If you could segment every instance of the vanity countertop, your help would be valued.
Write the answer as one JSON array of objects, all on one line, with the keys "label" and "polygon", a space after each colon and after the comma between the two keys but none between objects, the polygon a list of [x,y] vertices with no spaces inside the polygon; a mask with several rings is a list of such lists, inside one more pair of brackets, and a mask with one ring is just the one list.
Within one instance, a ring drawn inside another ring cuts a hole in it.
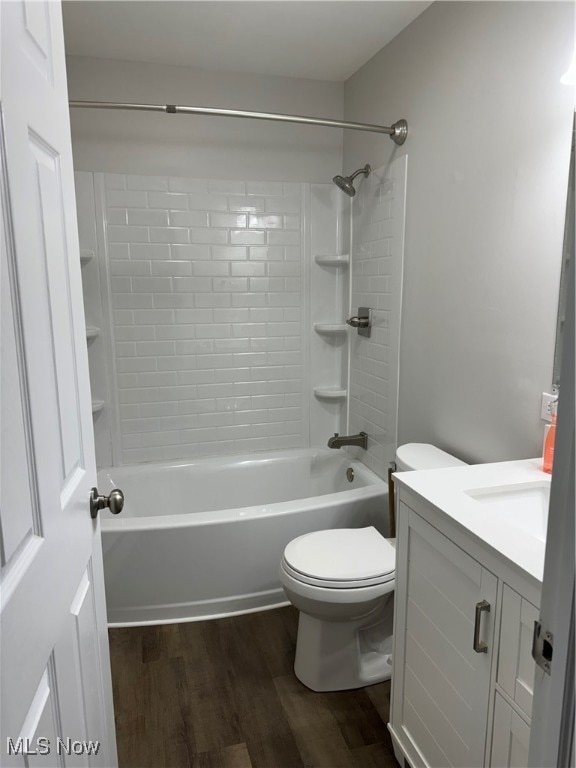
[{"label": "vanity countertop", "polygon": [[543,578],[550,476],[541,470],[542,458],[526,460],[438,469],[401,472],[394,475],[395,482],[430,504],[468,531],[497,554],[505,558],[541,583]]}]

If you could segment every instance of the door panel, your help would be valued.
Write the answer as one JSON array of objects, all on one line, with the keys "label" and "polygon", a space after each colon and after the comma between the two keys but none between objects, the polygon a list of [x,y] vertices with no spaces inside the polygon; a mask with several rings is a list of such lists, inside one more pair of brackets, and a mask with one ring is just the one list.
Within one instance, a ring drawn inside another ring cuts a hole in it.
[{"label": "door panel", "polygon": [[[13,754],[9,756],[6,766],[27,766],[33,758],[34,766],[45,766],[49,768],[64,765],[63,761],[48,751],[48,744],[56,744],[58,732],[58,706],[55,681],[53,657],[51,656],[33,698],[18,738],[13,739]],[[39,754],[25,755],[33,751]]]},{"label": "door panel", "polygon": [[22,5],[23,21],[21,41],[22,52],[26,55],[44,78],[52,84],[53,80],[50,19],[48,4],[31,0],[26,0]]},{"label": "door panel", "polygon": [[[99,524],[89,514],[89,493],[96,480],[87,357],[74,194],[68,105],[60,4],[54,2],[17,0],[0,4],[2,67],[1,93],[2,221],[4,248],[2,254],[2,460],[0,530],[2,534],[0,632],[2,679],[0,763],[8,765],[116,765],[116,754],[104,598]],[[56,754],[55,738],[101,742],[97,755]],[[37,754],[7,754],[7,739],[17,740],[20,736],[34,740],[38,735],[50,738],[50,753],[41,754],[42,745],[30,744]]]},{"label": "door panel", "polygon": [[2,336],[0,369],[1,375],[1,402],[0,422],[2,435],[0,465],[6,467],[11,456],[13,469],[6,481],[3,475],[0,491],[0,506],[2,513],[0,520],[0,566],[5,578],[14,563],[18,560],[17,552],[24,549],[31,537],[39,535],[38,511],[33,491],[35,484],[34,471],[30,455],[29,414],[26,408],[27,383],[25,375],[23,350],[19,322],[19,308],[15,303],[16,293],[14,284],[15,264],[10,235],[4,223],[7,218],[2,215],[2,243],[4,256],[2,260],[0,280],[1,298],[1,318]]},{"label": "door panel", "polygon": [[[92,563],[91,561],[82,577],[69,609],[67,624],[60,641],[55,648],[54,657],[60,695],[60,715],[63,733],[74,734],[89,734],[90,740],[98,739],[97,734],[105,732],[106,723],[102,720],[105,704],[100,677],[100,665],[98,649],[98,630],[95,619],[98,614]],[[83,766],[101,766],[107,768],[106,755],[99,750],[98,754],[86,755],[75,755],[72,763],[68,757],[66,765]]]},{"label": "door panel", "polygon": [[81,439],[78,383],[76,374],[77,366],[74,353],[70,287],[67,271],[68,267],[67,250],[62,213],[63,205],[61,194],[62,187],[59,158],[53,150],[42,143],[37,136],[30,135],[30,151],[36,182],[38,203],[41,214],[41,244],[43,259],[46,266],[46,279],[45,292],[49,305],[46,314],[49,319],[52,340],[50,372],[55,375],[54,390],[57,401],[51,404],[58,412],[61,472],[61,495],[74,491],[68,487],[76,472],[84,470],[84,460]]}]

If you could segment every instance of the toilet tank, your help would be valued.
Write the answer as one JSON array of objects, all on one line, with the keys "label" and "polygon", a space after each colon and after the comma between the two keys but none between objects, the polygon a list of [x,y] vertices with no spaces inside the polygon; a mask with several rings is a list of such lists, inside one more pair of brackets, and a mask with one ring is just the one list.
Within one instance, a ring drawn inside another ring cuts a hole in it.
[{"label": "toilet tank", "polygon": [[398,447],[396,454],[396,463],[397,471],[407,471],[414,470],[435,469],[460,466],[466,466],[466,462],[462,461],[440,449],[430,444],[422,443],[409,443]]}]

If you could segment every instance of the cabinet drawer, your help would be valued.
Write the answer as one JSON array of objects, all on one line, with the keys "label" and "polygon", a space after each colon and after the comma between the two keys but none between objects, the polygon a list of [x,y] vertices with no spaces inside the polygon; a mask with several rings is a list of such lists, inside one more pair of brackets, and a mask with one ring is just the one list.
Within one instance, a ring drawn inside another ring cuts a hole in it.
[{"label": "cabinet drawer", "polygon": [[497,692],[495,697],[493,737],[490,764],[491,768],[525,768],[528,764],[530,730],[529,726]]},{"label": "cabinet drawer", "polygon": [[531,716],[534,682],[536,666],[531,654],[532,639],[534,622],[538,617],[538,609],[506,585],[503,586],[502,614],[498,660],[497,682],[527,716]]}]

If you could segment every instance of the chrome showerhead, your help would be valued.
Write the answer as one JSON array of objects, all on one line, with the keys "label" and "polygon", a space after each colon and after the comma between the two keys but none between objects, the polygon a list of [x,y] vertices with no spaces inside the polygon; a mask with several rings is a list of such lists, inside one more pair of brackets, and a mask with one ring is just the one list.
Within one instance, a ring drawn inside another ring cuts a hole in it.
[{"label": "chrome showerhead", "polygon": [[339,175],[333,177],[333,181],[343,192],[352,197],[357,193],[350,178]]},{"label": "chrome showerhead", "polygon": [[359,175],[362,174],[366,177],[371,173],[371,167],[367,163],[364,167],[359,169],[349,176],[344,177],[340,175],[333,177],[333,182],[344,192],[352,198],[356,193],[353,183],[354,179]]}]

